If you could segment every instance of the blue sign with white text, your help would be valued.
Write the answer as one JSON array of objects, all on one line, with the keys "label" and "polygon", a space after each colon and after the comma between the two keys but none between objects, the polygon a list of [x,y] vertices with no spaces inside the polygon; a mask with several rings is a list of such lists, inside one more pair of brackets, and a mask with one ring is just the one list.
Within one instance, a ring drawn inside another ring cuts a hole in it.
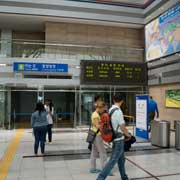
[{"label": "blue sign with white text", "polygon": [[64,73],[68,72],[68,64],[56,64],[52,63],[54,64],[48,63],[35,63],[19,62],[14,62],[13,66],[14,72],[66,72]]},{"label": "blue sign with white text", "polygon": [[136,136],[146,139],[150,138],[149,137],[148,128],[148,111],[149,99],[148,95],[140,95],[136,96]]}]

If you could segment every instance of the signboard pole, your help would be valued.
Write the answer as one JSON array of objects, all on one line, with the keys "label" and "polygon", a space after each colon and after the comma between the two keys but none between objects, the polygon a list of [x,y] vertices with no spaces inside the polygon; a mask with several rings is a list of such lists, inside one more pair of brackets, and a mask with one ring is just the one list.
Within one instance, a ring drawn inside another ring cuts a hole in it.
[{"label": "signboard pole", "polygon": [[136,98],[136,136],[143,138],[148,140],[149,139],[148,128],[148,108],[149,96],[147,95],[137,95]]}]

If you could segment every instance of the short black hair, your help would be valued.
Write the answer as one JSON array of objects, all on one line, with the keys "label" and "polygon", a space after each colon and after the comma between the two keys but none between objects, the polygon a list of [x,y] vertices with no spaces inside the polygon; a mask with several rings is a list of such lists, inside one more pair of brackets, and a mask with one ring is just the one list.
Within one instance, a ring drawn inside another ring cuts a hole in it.
[{"label": "short black hair", "polygon": [[125,98],[123,94],[117,94],[113,97],[113,101],[116,102],[120,102],[125,100]]},{"label": "short black hair", "polygon": [[98,95],[94,97],[94,101],[96,102],[97,100],[101,100],[101,96],[99,95]]}]

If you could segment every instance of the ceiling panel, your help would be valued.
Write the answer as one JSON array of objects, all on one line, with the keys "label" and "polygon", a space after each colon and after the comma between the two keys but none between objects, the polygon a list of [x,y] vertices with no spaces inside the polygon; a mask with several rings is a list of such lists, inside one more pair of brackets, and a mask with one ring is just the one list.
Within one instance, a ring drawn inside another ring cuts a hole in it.
[{"label": "ceiling panel", "polygon": [[144,9],[154,2],[156,0],[67,0],[70,1],[84,2],[91,3],[96,3],[110,5],[122,6],[135,8],[139,8]]}]

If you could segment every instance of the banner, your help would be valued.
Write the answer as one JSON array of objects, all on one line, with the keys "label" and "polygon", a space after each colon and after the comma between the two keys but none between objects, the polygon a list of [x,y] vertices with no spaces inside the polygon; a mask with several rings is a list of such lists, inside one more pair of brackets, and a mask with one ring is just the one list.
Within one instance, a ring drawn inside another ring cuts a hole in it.
[{"label": "banner", "polygon": [[138,95],[140,96],[136,96],[136,136],[138,136],[145,139],[148,139],[148,108],[149,96],[147,95]]}]

